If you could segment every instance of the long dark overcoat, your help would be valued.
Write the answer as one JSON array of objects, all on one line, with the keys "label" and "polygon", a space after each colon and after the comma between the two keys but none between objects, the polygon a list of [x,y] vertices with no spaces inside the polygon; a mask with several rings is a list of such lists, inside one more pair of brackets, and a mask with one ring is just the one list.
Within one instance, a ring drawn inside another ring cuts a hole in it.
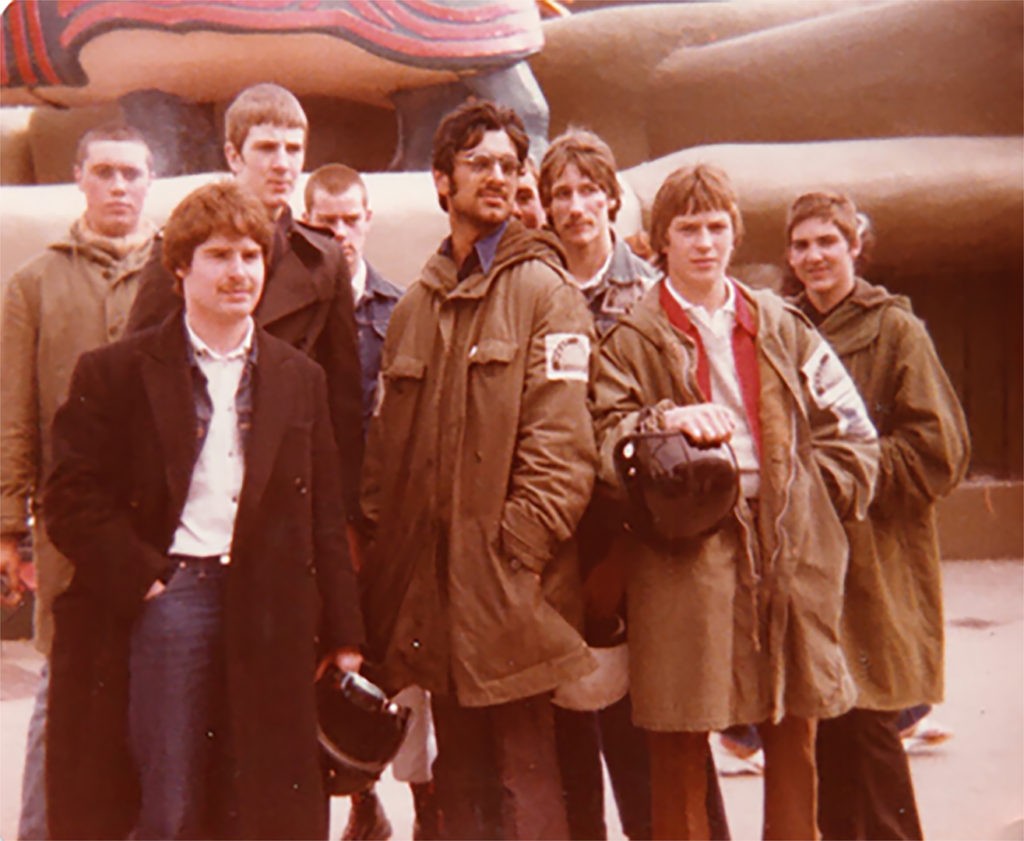
[{"label": "long dark overcoat", "polygon": [[[120,838],[132,830],[138,789],[127,750],[127,652],[131,629],[149,586],[168,563],[167,554],[185,502],[200,440],[182,320],[172,316],[161,326],[82,357],[54,426],[55,466],[44,495],[46,525],[53,541],[76,567],[72,585],[56,603],[48,727],[48,794],[51,835],[55,838]],[[253,409],[224,603],[229,751],[234,761],[234,814],[229,833],[238,838],[326,838],[326,813],[318,761],[313,676],[318,650],[362,643],[362,626],[346,544],[337,458],[322,370],[302,354],[258,329],[253,387]]]}]

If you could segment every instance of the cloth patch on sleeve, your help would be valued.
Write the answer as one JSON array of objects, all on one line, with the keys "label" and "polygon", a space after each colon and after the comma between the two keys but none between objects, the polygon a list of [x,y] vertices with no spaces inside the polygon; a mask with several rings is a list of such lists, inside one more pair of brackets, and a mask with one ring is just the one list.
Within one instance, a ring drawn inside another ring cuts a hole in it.
[{"label": "cloth patch on sleeve", "polygon": [[546,370],[548,380],[571,380],[588,382],[590,347],[590,338],[584,334],[568,333],[553,333],[545,336]]},{"label": "cloth patch on sleeve", "polygon": [[856,439],[874,440],[877,436],[856,386],[840,360],[825,341],[821,341],[804,364],[802,368],[812,398],[819,409],[830,412],[837,418],[840,434]]}]

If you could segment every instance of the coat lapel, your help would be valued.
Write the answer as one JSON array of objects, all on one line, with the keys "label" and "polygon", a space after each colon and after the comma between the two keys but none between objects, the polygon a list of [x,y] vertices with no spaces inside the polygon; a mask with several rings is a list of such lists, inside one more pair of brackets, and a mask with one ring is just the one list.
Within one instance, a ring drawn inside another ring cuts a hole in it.
[{"label": "coat lapel", "polygon": [[184,331],[179,313],[175,313],[164,322],[149,353],[142,361],[142,376],[164,458],[167,485],[173,510],[180,511],[186,499],[198,450],[199,432],[197,424],[191,372],[187,359]]},{"label": "coat lapel", "polygon": [[266,334],[261,330],[257,330],[258,360],[255,366],[252,426],[245,450],[245,475],[239,503],[237,523],[242,522],[255,513],[271,473],[281,440],[293,416],[297,404],[293,379],[289,375],[290,364],[273,342],[266,341]]},{"label": "coat lapel", "polygon": [[328,272],[315,272],[310,270],[309,265],[316,265],[325,258],[322,249],[293,225],[289,226],[285,239],[288,247],[276,260],[268,277],[262,298],[254,314],[257,322],[262,326],[267,326],[295,312],[318,302],[330,301],[335,293],[332,274]]}]

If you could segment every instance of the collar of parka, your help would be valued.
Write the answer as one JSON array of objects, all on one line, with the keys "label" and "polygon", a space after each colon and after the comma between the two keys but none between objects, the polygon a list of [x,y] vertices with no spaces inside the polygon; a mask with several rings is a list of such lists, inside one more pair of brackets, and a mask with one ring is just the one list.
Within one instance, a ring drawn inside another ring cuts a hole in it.
[{"label": "collar of parka", "polygon": [[[876,340],[882,329],[882,322],[888,309],[892,307],[912,313],[911,303],[906,296],[892,294],[882,286],[873,284],[857,276],[852,293],[828,314],[821,323],[819,329],[828,339],[836,353],[842,357],[860,350]],[[805,292],[801,292],[793,299],[802,308],[808,305]]]},{"label": "collar of parka", "polygon": [[439,253],[433,254],[424,267],[421,280],[424,285],[448,299],[472,299],[484,297],[496,277],[511,266],[532,260],[543,261],[562,275],[567,269],[567,260],[563,249],[557,238],[549,232],[529,229],[516,219],[510,219],[496,251],[495,258],[488,272],[476,271],[459,283],[457,277],[458,267],[450,256]]},{"label": "collar of parka", "polygon": [[[750,314],[756,327],[756,347],[794,395],[802,393],[800,383],[795,380],[795,368],[791,363],[793,322],[785,317],[787,313],[813,330],[811,323],[799,309],[770,290],[754,290],[731,277],[738,295],[742,295],[749,306]],[[656,346],[662,358],[678,361],[680,341],[692,349],[693,340],[673,327],[660,302],[660,284],[666,280],[662,277],[637,303],[629,313],[623,316],[605,340],[618,330],[631,329]]]}]

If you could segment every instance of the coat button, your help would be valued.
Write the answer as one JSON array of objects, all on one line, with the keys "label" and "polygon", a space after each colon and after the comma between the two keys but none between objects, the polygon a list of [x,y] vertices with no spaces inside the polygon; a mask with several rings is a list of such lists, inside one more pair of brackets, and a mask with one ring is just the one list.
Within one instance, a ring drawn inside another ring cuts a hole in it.
[{"label": "coat button", "polygon": [[521,561],[517,558],[514,557],[510,559],[509,565],[513,571],[519,571],[522,567]]},{"label": "coat button", "polygon": [[305,481],[300,477],[296,477],[294,481],[294,485],[300,494],[307,494],[307,487]]},{"label": "coat button", "polygon": [[418,638],[414,638],[411,642],[411,647],[417,650],[421,648],[421,643]]},{"label": "coat button", "polygon": [[226,565],[230,564],[231,560],[230,554],[224,553],[219,556],[218,560],[221,565]]}]

